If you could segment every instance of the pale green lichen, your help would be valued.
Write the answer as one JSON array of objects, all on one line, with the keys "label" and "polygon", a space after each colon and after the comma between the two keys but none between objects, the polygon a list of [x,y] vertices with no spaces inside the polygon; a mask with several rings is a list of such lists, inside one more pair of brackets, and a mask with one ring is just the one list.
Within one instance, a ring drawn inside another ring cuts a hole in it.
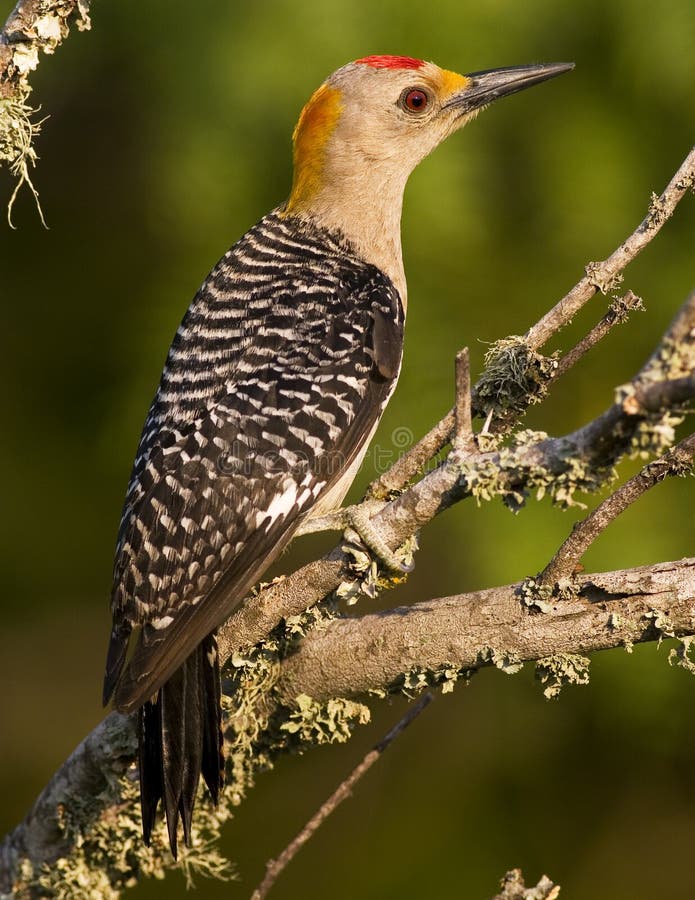
[{"label": "pale green lichen", "polygon": [[235,877],[233,867],[215,848],[222,822],[227,818],[223,805],[217,811],[201,796],[197,809],[195,827],[190,848],[181,848],[179,862],[175,863],[169,853],[165,828],[162,822],[154,831],[150,848],[142,843],[138,788],[135,771],[131,771],[109,788],[108,803],[113,812],[107,817],[99,815],[104,796],[85,797],[83,804],[72,801],[70,808],[58,807],[56,824],[60,833],[68,839],[72,848],[71,852],[34,872],[29,862],[24,860],[19,872],[19,881],[13,895],[18,898],[51,898],[55,900],[72,900],[77,897],[98,897],[104,900],[116,900],[126,888],[132,887],[140,877],[164,878],[168,869],[179,868],[191,886],[195,875],[228,880]]},{"label": "pale green lichen", "polygon": [[413,666],[388,686],[387,691],[379,692],[379,696],[390,694],[402,694],[410,700],[428,689],[440,688],[443,694],[451,693],[460,681],[467,685],[480,667],[492,664],[506,674],[515,674],[522,669],[523,663],[511,654],[491,648],[485,648],[478,653],[477,664],[474,668],[463,667],[447,662],[435,667]]},{"label": "pale green lichen", "polygon": [[348,699],[334,698],[322,703],[305,694],[300,694],[295,699],[295,708],[291,710],[286,721],[280,725],[280,730],[286,732],[298,741],[298,746],[310,744],[315,745],[348,741],[356,724],[366,724],[370,721],[371,715],[369,708],[363,704]]},{"label": "pale green lichen", "polygon": [[493,343],[485,355],[485,370],[476,384],[476,405],[487,412],[492,410],[499,417],[508,420],[524,413],[529,405],[542,402],[547,393],[548,384],[558,366],[557,354],[547,357],[532,349],[521,336],[513,335]]},{"label": "pale green lichen", "polygon": [[655,381],[683,377],[691,374],[695,367],[695,335],[689,332],[686,337],[678,340],[669,337],[664,339],[659,349],[650,362],[650,366],[641,373],[642,381]]},{"label": "pale green lichen", "polygon": [[651,610],[644,614],[644,618],[652,622],[653,628],[658,632],[657,649],[661,644],[665,638],[674,638],[675,636],[672,623],[667,612],[662,610]]},{"label": "pale green lichen", "polygon": [[499,449],[495,458],[474,458],[463,460],[458,466],[466,488],[478,503],[499,498],[514,512],[518,512],[525,504],[528,497],[532,494],[539,500],[548,495],[554,504],[562,508],[576,507],[586,508],[576,497],[576,493],[594,493],[615,477],[614,467],[595,467],[572,455],[569,446],[566,454],[556,461],[552,470],[540,463],[529,462],[534,456],[524,452],[529,446],[542,442],[548,436],[541,432],[521,431],[512,436],[509,445]]},{"label": "pale green lichen", "polygon": [[622,624],[623,620],[620,614],[615,612],[611,612],[608,618],[607,623],[607,627],[610,629],[618,629]]},{"label": "pale green lichen", "polygon": [[543,694],[548,699],[554,699],[559,695],[563,687],[570,684],[585,685],[589,683],[589,672],[590,660],[586,657],[580,655],[568,653],[559,653],[537,660],[535,673],[537,678],[544,687]]},{"label": "pale green lichen", "polygon": [[489,431],[482,431],[475,434],[475,440],[478,450],[482,453],[492,452],[498,449],[505,440],[505,435],[503,432],[493,433]]},{"label": "pale green lichen", "polygon": [[458,667],[449,663],[444,663],[439,667],[429,668],[414,666],[393,682],[388,688],[388,694],[401,694],[411,699],[428,689],[439,687],[444,694],[453,692],[456,683],[462,680],[467,684],[474,673],[471,669]]},{"label": "pale green lichen", "polygon": [[309,746],[347,740],[355,726],[369,721],[370,710],[363,704],[341,698],[333,698],[321,703],[302,693],[289,704],[279,702],[274,692],[282,658],[292,652],[307,631],[320,627],[337,615],[333,603],[327,602],[315,605],[305,612],[284,622],[243,658],[235,656],[229,669],[230,681],[225,686],[224,706],[228,716],[228,762],[229,783],[225,791],[233,805],[238,805],[253,785],[257,772],[272,768],[278,755],[289,751],[301,752]]},{"label": "pale green lichen", "polygon": [[543,875],[535,887],[526,887],[521,869],[515,869],[508,872],[500,882],[501,892],[497,894],[495,900],[558,900],[560,893],[560,886],[553,883],[547,876]]},{"label": "pale green lichen", "polygon": [[653,228],[658,227],[666,221],[670,215],[667,201],[652,191],[647,217],[647,221],[648,227]]},{"label": "pale green lichen", "polygon": [[293,651],[297,644],[308,631],[320,627],[337,615],[332,602],[323,602],[312,607],[300,615],[293,616],[284,621],[261,642],[243,656],[233,655],[225,670],[229,678],[225,683],[223,702],[228,724],[228,784],[225,790],[231,803],[238,806],[254,783],[256,773],[272,767],[276,756],[293,744],[296,749],[299,742],[290,740],[288,730],[281,727],[299,707],[279,707],[273,691],[280,671],[281,659]]},{"label": "pale green lichen", "polygon": [[[631,397],[635,396],[639,388],[664,381],[689,376],[695,371],[695,335],[689,334],[678,340],[669,337],[664,339],[658,350],[640,374],[639,378],[636,382],[621,386],[616,389],[616,402],[626,407]],[[675,430],[684,421],[684,415],[678,410],[670,410],[648,414],[637,428],[630,445],[630,454],[634,457],[644,458],[660,455],[674,444],[676,435]]]},{"label": "pale green lichen", "polygon": [[[44,228],[45,222],[38,195],[30,176],[30,168],[34,166],[38,158],[34,146],[34,139],[38,134],[44,120],[37,121],[32,118],[36,112],[27,102],[31,90],[27,78],[39,65],[40,52],[52,53],[69,32],[69,26],[74,22],[81,31],[90,28],[89,0],[40,0],[31,12],[36,18],[20,30],[12,30],[7,46],[10,56],[5,65],[4,98],[0,99],[0,164],[5,163],[17,181],[9,202],[7,212],[8,222],[12,228],[12,211],[19,191],[24,183],[28,186],[34,198]],[[11,16],[6,27],[12,28],[14,23]]]},{"label": "pale green lichen", "polygon": [[633,458],[646,459],[655,456],[659,456],[671,447],[675,441],[676,435],[676,429],[683,421],[683,416],[675,415],[671,413],[666,413],[662,415],[648,416],[639,424],[631,440],[629,454]]},{"label": "pale green lichen", "polygon": [[629,289],[624,295],[614,297],[608,309],[608,315],[613,322],[619,324],[625,323],[629,318],[630,313],[634,311],[645,311],[646,308],[642,299]]},{"label": "pale green lichen", "polygon": [[[354,577],[344,581],[336,588],[333,595],[336,600],[344,600],[348,606],[353,606],[362,598],[373,600],[384,590],[389,590],[407,581],[407,574],[384,569],[366,548],[347,542],[341,549],[348,556],[351,573]],[[418,547],[417,537],[413,535],[397,550],[396,555],[406,566],[411,566]]]},{"label": "pale green lichen", "polygon": [[483,460],[465,460],[459,464],[459,473],[465,484],[466,489],[475,500],[479,507],[483,501],[489,501],[497,497],[504,497],[510,493],[509,488],[502,484],[500,477],[500,467],[491,459]]},{"label": "pale green lichen", "polygon": [[611,274],[604,271],[606,263],[590,262],[585,267],[585,272],[590,284],[603,294],[606,295],[619,287],[623,280],[623,275],[620,273]]},{"label": "pale green lichen", "polygon": [[678,643],[677,647],[670,650],[668,660],[670,665],[680,667],[692,674],[695,674],[695,662],[692,658],[692,652],[695,647],[695,634],[678,639]]},{"label": "pale green lichen", "polygon": [[505,674],[512,675],[519,673],[523,668],[523,662],[512,654],[492,648],[485,648],[478,653],[478,659],[482,665],[490,663]]},{"label": "pale green lichen", "polygon": [[577,597],[579,593],[579,584],[574,576],[559,578],[555,583],[547,584],[538,577],[526,577],[517,591],[522,603],[526,608],[547,614],[555,610],[557,602],[565,602]]},{"label": "pale green lichen", "polygon": [[27,104],[29,89],[18,91],[15,97],[0,100],[0,163],[5,163],[17,181],[8,203],[7,217],[10,227],[14,227],[12,220],[12,211],[19,191],[24,183],[32,192],[42,223],[46,226],[41,208],[37,191],[30,178],[30,168],[36,164],[37,156],[33,143],[34,139],[40,131],[43,120],[36,121],[31,118],[37,111]]}]

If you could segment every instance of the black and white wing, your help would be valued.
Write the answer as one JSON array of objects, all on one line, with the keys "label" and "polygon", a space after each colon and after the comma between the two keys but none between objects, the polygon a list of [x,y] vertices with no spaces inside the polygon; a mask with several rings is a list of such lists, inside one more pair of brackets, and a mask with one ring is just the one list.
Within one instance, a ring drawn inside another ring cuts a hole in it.
[{"label": "black and white wing", "polygon": [[[128,493],[118,542],[114,582],[114,623],[104,696],[115,690],[116,706],[127,712],[150,698],[202,641],[223,622],[286,545],[303,515],[342,480],[368,441],[394,387],[401,359],[403,312],[396,289],[382,272],[351,255],[335,237],[272,215],[249,232],[220,262],[193,302],[172,345],[160,388],[148,417]],[[122,673],[129,632],[134,625],[143,625],[133,657]]]}]

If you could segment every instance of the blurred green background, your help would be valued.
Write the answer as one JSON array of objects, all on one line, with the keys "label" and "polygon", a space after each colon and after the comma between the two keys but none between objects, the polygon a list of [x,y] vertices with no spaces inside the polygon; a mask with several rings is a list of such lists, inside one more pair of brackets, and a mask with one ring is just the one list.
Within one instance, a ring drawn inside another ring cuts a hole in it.
[{"label": "blurred green background", "polygon": [[[0,230],[0,294],[2,301],[2,630],[0,638],[0,832],[16,824],[56,767],[103,714],[99,704],[114,538],[135,446],[171,337],[197,286],[228,245],[286,195],[290,178],[290,133],[303,102],[326,75],[353,57],[386,52],[423,56],[459,72],[534,61],[575,60],[576,72],[496,105],[419,167],[407,190],[403,227],[410,298],[404,375],[375,441],[389,452],[395,428],[422,434],[452,403],[453,353],[467,342],[478,372],[487,341],[525,330],[583,274],[583,264],[608,255],[643,217],[651,190],[661,191],[692,144],[695,103],[695,5],[689,0],[633,0],[436,2],[347,0],[237,3],[100,1],[93,6],[93,32],[73,35],[35,74],[33,100],[49,118],[37,145],[42,159],[34,175],[50,230],[43,230],[26,189],[16,206],[17,231]],[[553,704],[544,700],[530,670],[514,678],[489,670],[438,702],[401,738],[280,880],[274,898],[482,898],[491,896],[506,869],[519,865],[533,884],[544,871],[563,885],[563,898],[672,898],[688,896],[695,827],[695,682],[653,646],[596,657],[589,688],[569,688]],[[527,417],[529,426],[557,433],[579,426],[611,402],[612,390],[638,368],[695,282],[695,201],[689,197],[657,240],[627,272],[626,282],[648,305],[554,388],[550,401]],[[416,571],[405,588],[384,601],[397,604],[518,579],[541,568],[577,517],[544,502],[514,516],[499,505],[460,504],[425,530]],[[225,832],[224,851],[238,863],[241,885],[199,884],[199,897],[248,897],[269,856],[276,854],[366,750],[400,716],[405,703],[375,704],[374,721],[346,745],[286,760],[264,777]],[[605,533],[584,560],[589,570],[617,568],[692,555],[693,484],[680,480],[661,486]],[[563,335],[559,345],[569,347],[606,308],[601,297]],[[135,888],[134,898],[182,897],[182,878]],[[287,569],[331,540],[302,543],[285,561]],[[13,184],[3,173],[0,192],[3,206]],[[367,464],[353,497],[373,475]]]}]

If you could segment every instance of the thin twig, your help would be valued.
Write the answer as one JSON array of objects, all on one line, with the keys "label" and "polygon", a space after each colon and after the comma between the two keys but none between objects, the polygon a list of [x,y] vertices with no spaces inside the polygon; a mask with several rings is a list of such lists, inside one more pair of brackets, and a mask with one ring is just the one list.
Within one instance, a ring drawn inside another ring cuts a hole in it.
[{"label": "thin twig", "polygon": [[537,350],[570,321],[583,306],[599,291],[604,293],[619,284],[619,276],[656,235],[672,214],[679,202],[695,183],[695,146],[689,153],[659,198],[653,195],[647,215],[633,233],[604,262],[590,263],[586,268],[587,275],[574,286],[568,294],[564,297],[528,331],[525,337],[528,345]]},{"label": "thin twig", "polygon": [[616,324],[620,324],[626,321],[628,311],[636,309],[643,309],[642,300],[631,291],[627,291],[625,295],[611,305],[603,317],[590,331],[585,337],[559,359],[557,367],[553,375],[553,381],[559,378],[576,365],[579,360],[601,340],[605,337]]},{"label": "thin twig", "polygon": [[266,873],[261,883],[252,894],[251,900],[264,900],[278,877],[299,851],[308,841],[333,811],[350,796],[355,785],[367,772],[391,743],[397,738],[434,699],[432,694],[426,693],[413,705],[393,728],[374,747],[311,818],[300,832],[275,860],[270,860],[266,866]]},{"label": "thin twig", "polygon": [[539,577],[539,582],[545,585],[552,585],[572,574],[584,553],[605,529],[621,514],[645,493],[668,476],[687,474],[690,470],[695,452],[695,433],[680,442],[659,458],[649,463],[636,475],[615,491],[584,519],[578,522]]},{"label": "thin twig", "polygon": [[392,465],[389,470],[381,475],[370,484],[366,496],[380,499],[384,499],[403,490],[409,483],[450,441],[454,428],[454,410],[452,409],[422,438]]},{"label": "thin twig", "polygon": [[464,451],[473,447],[473,436],[471,402],[470,357],[467,346],[458,352],[455,359],[455,386],[456,390],[454,411],[455,425],[454,429],[453,446],[456,451]]}]

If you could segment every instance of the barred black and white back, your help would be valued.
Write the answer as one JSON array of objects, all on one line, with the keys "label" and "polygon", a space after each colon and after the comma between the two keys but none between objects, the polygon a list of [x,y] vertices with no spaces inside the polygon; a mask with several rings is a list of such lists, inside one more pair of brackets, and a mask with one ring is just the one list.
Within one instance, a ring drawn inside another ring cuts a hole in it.
[{"label": "barred black and white back", "polygon": [[[105,703],[115,691],[116,706],[125,712],[141,707],[140,758],[144,834],[149,841],[159,801],[163,797],[173,853],[180,814],[188,841],[194,797],[201,771],[216,801],[222,782],[218,671],[214,633],[290,540],[302,517],[313,508],[340,504],[397,381],[403,347],[403,309],[396,287],[378,268],[363,261],[344,240],[299,218],[272,213],[249,231],[218,263],[194,299],[172,343],[161,382],[145,424],[125,502],[116,552],[113,598],[114,621],[104,687]],[[141,626],[133,656],[124,667],[132,627]]]}]

